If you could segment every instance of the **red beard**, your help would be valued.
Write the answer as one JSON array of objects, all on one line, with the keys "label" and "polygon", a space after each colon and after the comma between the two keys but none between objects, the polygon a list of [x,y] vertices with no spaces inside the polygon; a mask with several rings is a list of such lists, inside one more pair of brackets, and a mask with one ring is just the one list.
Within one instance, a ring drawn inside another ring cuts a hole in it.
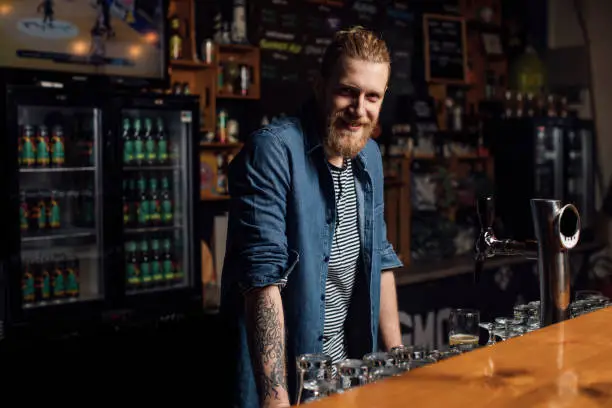
[{"label": "red beard", "polygon": [[329,121],[328,129],[325,141],[325,147],[329,154],[340,156],[347,158],[354,158],[366,145],[372,134],[376,124],[365,120],[357,121],[361,128],[359,132],[352,132],[346,128],[348,124],[353,122],[349,119],[344,118],[343,112],[337,112]]}]

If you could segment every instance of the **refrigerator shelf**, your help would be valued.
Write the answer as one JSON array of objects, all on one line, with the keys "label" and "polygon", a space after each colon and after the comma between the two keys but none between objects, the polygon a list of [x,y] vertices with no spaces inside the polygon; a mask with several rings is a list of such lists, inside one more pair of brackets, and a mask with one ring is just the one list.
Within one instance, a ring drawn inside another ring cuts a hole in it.
[{"label": "refrigerator shelf", "polygon": [[72,298],[58,299],[47,301],[43,301],[31,303],[27,303],[23,305],[23,309],[33,309],[37,308],[50,307],[62,305],[79,303],[91,301],[101,300],[103,298],[99,295],[95,294],[81,294],[76,298]]},{"label": "refrigerator shelf", "polygon": [[187,285],[183,283],[175,283],[171,284],[166,284],[163,286],[144,288],[134,289],[130,290],[126,290],[126,295],[130,296],[146,294],[158,292],[162,292],[179,289],[187,287]]},{"label": "refrigerator shelf", "polygon": [[129,166],[123,167],[124,172],[125,171],[145,171],[149,170],[156,171],[167,171],[178,170],[181,168],[178,166],[170,165],[162,166],[164,165],[160,166]]},{"label": "refrigerator shelf", "polygon": [[55,168],[51,167],[47,168],[21,168],[19,173],[51,173],[56,172],[56,173],[60,172],[64,173],[69,172],[76,172],[95,171],[96,167],[90,166],[88,167],[59,167]]},{"label": "refrigerator shelf", "polygon": [[175,225],[173,226],[164,226],[154,227],[132,228],[125,228],[125,234],[139,234],[159,232],[168,232],[183,228],[181,225]]},{"label": "refrigerator shelf", "polygon": [[94,229],[78,228],[72,228],[68,229],[63,229],[56,231],[45,231],[35,235],[26,235],[22,236],[21,241],[26,242],[42,241],[55,240],[77,238],[88,237],[92,237],[96,235],[96,231]]}]

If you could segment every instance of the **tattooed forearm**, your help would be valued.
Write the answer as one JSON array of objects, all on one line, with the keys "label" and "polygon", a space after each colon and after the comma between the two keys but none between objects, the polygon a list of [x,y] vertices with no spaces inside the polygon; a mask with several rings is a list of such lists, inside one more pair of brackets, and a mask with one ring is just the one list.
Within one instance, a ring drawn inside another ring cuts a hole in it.
[{"label": "tattooed forearm", "polygon": [[249,295],[247,302],[247,314],[249,334],[250,348],[255,376],[260,396],[262,401],[286,399],[286,376],[285,353],[284,320],[282,313],[282,301],[277,287],[270,287]]}]

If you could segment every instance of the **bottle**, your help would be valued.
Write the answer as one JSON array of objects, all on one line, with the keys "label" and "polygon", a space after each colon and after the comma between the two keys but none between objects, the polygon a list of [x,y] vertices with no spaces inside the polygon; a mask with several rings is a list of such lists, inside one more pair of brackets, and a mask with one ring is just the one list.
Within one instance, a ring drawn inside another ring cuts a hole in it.
[{"label": "bottle", "polygon": [[50,157],[49,136],[47,128],[45,125],[39,127],[37,136],[36,137],[36,164],[38,167],[45,168],[49,166],[50,162]]},{"label": "bottle", "polygon": [[170,58],[174,60],[178,60],[183,58],[183,38],[180,32],[180,20],[178,15],[174,14],[170,19],[170,26],[171,28],[169,40],[170,40]]},{"label": "bottle", "polygon": [[145,154],[146,164],[151,165],[157,164],[157,154],[156,139],[153,128],[152,121],[150,118],[145,118],[144,125]]},{"label": "bottle", "polygon": [[163,176],[161,183],[161,221],[163,225],[172,225],[173,221],[173,207],[171,195],[170,190],[169,179],[167,176]]},{"label": "bottle", "polygon": [[22,145],[21,158],[22,166],[28,168],[34,167],[35,163],[36,153],[35,155],[36,149],[34,143],[34,131],[32,126],[26,125],[24,128],[22,138]]},{"label": "bottle", "polygon": [[143,165],[145,159],[144,140],[144,135],[142,126],[141,121],[138,117],[134,121],[134,152],[135,164],[139,166]]},{"label": "bottle", "polygon": [[52,229],[57,229],[61,227],[60,220],[60,208],[58,200],[59,193],[56,191],[52,191],[51,193],[49,202],[47,206],[47,214],[49,227]]},{"label": "bottle", "polygon": [[140,266],[138,261],[137,252],[136,242],[132,241],[125,242],[126,260],[126,274],[127,286],[129,290],[135,290],[139,288],[141,284],[141,277]]},{"label": "bottle", "polygon": [[48,219],[47,202],[48,194],[41,189],[38,194],[37,212],[36,217],[38,225],[38,230],[43,231],[47,228],[48,224]]},{"label": "bottle", "polygon": [[34,275],[32,270],[32,266],[30,262],[25,262],[22,268],[22,300],[24,305],[31,304],[35,301],[35,288]]},{"label": "bottle", "polygon": [[151,241],[151,267],[152,279],[156,287],[164,283],[164,278],[163,274],[160,250],[160,242],[158,238],[154,237]]},{"label": "bottle", "polygon": [[134,140],[132,130],[130,126],[130,118],[123,118],[123,132],[122,136],[123,150],[123,163],[125,166],[129,166],[133,165],[134,161]]},{"label": "bottle", "polygon": [[151,177],[149,181],[149,198],[150,196],[149,205],[149,222],[151,226],[156,226],[160,225],[161,221],[161,205],[159,193],[158,188],[158,181],[156,177]]},{"label": "bottle", "polygon": [[168,163],[168,143],[167,136],[164,130],[164,125],[162,117],[157,117],[156,124],[157,130],[156,128],[157,146],[157,159],[159,164],[163,165]]},{"label": "bottle", "polygon": [[122,196],[123,218],[123,223],[124,227],[130,226],[130,217],[131,213],[130,208],[130,202],[128,197],[128,193],[129,179],[123,179],[122,186]]},{"label": "bottle", "polygon": [[20,206],[19,210],[20,224],[20,229],[23,234],[28,231],[29,224],[28,219],[29,217],[28,204],[25,191],[21,190],[20,193]]},{"label": "bottle", "polygon": [[51,295],[54,300],[62,300],[65,296],[65,289],[64,266],[65,262],[62,260],[60,260],[55,263],[53,270],[51,274]]},{"label": "bottle", "polygon": [[174,264],[173,260],[171,244],[170,239],[167,238],[162,241],[162,270],[163,278],[165,282],[170,283],[174,282]]},{"label": "bottle", "polygon": [[65,277],[66,281],[65,286],[66,296],[69,298],[75,299],[79,297],[80,290],[79,289],[79,273],[78,260],[75,258],[66,261]]},{"label": "bottle", "polygon": [[61,126],[55,126],[53,129],[51,141],[51,162],[52,166],[57,167],[62,167],[65,162],[65,151],[64,136],[63,131]]},{"label": "bottle", "polygon": [[140,243],[140,263],[141,279],[143,287],[148,288],[152,286],[152,280],[150,258],[148,242],[145,238]]},{"label": "bottle", "polygon": [[137,221],[139,227],[145,227],[149,225],[150,221],[150,205],[146,189],[146,180],[141,173],[137,181],[138,194],[138,198],[136,203],[137,211]]},{"label": "bottle", "polygon": [[51,300],[51,276],[50,269],[53,265],[48,260],[43,258],[36,266],[35,275],[35,283],[36,301],[40,303],[44,303]]}]

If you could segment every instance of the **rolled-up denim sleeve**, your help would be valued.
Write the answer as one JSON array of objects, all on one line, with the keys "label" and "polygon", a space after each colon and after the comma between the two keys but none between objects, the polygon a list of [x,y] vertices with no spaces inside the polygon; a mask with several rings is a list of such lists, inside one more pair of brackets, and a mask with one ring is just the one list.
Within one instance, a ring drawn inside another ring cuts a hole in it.
[{"label": "rolled-up denim sleeve", "polygon": [[288,250],[286,235],[287,198],[290,188],[290,173],[287,149],[276,134],[266,130],[260,130],[251,135],[241,151],[232,162],[229,174],[229,189],[231,200],[226,260],[230,267],[224,270],[224,275],[230,274],[229,279],[243,292],[256,288],[271,285],[284,286],[288,275],[295,264],[297,255]]},{"label": "rolled-up denim sleeve", "polygon": [[383,241],[380,254],[381,266],[381,271],[399,268],[403,267],[403,264],[392,245],[387,239],[387,230],[386,223],[383,215],[382,220]]}]

